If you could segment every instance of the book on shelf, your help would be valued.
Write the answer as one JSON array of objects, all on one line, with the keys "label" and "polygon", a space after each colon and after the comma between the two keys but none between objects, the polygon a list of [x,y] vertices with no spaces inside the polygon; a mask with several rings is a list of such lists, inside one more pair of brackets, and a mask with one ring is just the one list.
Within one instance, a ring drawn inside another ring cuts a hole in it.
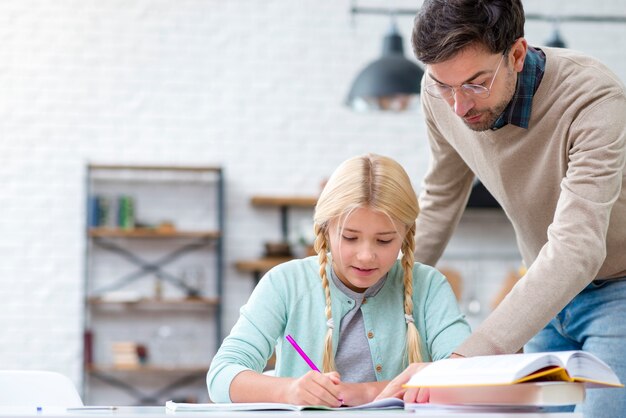
[{"label": "book on shelf", "polygon": [[137,352],[137,344],[133,342],[113,342],[112,345],[112,349],[113,363],[117,366],[128,366],[139,365],[139,358]]},{"label": "book on shelf", "polygon": [[585,398],[585,387],[583,383],[553,381],[551,382],[533,382],[510,385],[456,387],[440,387],[430,388],[430,403],[444,405],[506,406],[553,406],[581,404]]},{"label": "book on shelf", "polygon": [[341,407],[335,408],[319,405],[298,405],[283,403],[262,402],[256,403],[180,403],[172,401],[167,401],[165,406],[168,411],[181,412],[185,411],[190,412],[231,411],[251,411],[274,410],[303,411],[301,410],[332,410],[336,411],[347,410],[382,409],[399,409],[404,408],[404,403],[401,399],[393,398],[386,398],[361,405],[349,407]]},{"label": "book on shelf", "polygon": [[591,353],[578,350],[570,351],[481,356],[465,358],[444,359],[432,363],[413,375],[404,387],[450,387],[508,385],[533,381],[550,381],[583,382],[587,388],[612,387],[623,387],[618,377],[608,365]]}]

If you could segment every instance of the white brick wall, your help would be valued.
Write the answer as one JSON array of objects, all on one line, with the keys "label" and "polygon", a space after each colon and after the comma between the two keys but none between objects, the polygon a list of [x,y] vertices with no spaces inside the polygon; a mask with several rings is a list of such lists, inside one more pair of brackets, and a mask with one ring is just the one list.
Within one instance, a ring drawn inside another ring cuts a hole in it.
[{"label": "white brick wall", "polygon": [[[61,371],[80,384],[81,357],[84,200],[84,165],[89,162],[221,165],[225,167],[227,192],[226,285],[226,331],[232,325],[251,288],[251,279],[233,269],[234,260],[260,256],[263,241],[279,238],[278,212],[250,207],[249,198],[255,194],[316,194],[320,183],[344,158],[369,151],[394,156],[409,169],[417,188],[429,161],[420,114],[388,115],[354,114],[341,105],[353,76],[362,66],[378,56],[388,21],[382,16],[357,16],[353,24],[349,13],[350,1],[231,0],[44,1],[8,0],[0,2],[0,296],[0,368],[42,368]],[[626,41],[626,24],[563,23],[561,32],[570,46],[601,58],[625,81],[626,61],[622,48]],[[590,4],[582,0],[556,4],[526,0],[526,9],[531,12],[574,14],[626,14],[621,0]],[[527,37],[531,43],[542,43],[552,30],[546,22],[527,22]],[[398,18],[407,53],[412,18],[404,16]],[[400,8],[418,6],[420,2],[394,1]],[[509,246],[511,238],[505,231],[500,239]]]}]

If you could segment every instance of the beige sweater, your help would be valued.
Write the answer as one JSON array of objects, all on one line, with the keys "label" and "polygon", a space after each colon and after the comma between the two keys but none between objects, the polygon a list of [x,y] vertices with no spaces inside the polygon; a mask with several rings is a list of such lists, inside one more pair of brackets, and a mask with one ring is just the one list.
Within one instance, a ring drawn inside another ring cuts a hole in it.
[{"label": "beige sweater", "polygon": [[432,155],[431,164],[420,195],[421,212],[417,222],[416,260],[432,265],[438,261],[464,210],[475,173],[500,203],[513,225],[521,254],[529,270],[499,306],[456,351],[465,355],[512,353],[519,349],[584,288],[594,279],[626,276],[626,197],[624,164],[626,155],[626,97],[623,85],[609,69],[594,59],[570,50],[543,48],[546,54],[546,71],[534,98],[529,130],[510,125],[495,131],[475,132],[470,130],[444,101],[422,94],[423,107]]}]

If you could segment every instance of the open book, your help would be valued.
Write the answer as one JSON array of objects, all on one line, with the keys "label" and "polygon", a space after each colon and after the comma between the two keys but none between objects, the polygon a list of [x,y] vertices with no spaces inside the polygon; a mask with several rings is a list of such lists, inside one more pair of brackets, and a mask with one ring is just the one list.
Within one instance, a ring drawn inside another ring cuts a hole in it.
[{"label": "open book", "polygon": [[501,385],[507,385],[532,381],[555,381],[584,382],[586,387],[603,387],[608,386],[623,387],[618,377],[608,365],[592,354],[584,351],[562,351],[558,352],[530,353],[503,355],[483,356],[464,358],[446,359],[434,362],[412,376],[404,387],[439,387]]},{"label": "open book", "polygon": [[272,410],[289,410],[293,411],[310,410],[347,410],[370,409],[391,409],[404,408],[404,402],[396,398],[388,398],[375,401],[365,404],[359,406],[334,408],[320,405],[297,405],[282,403],[272,403],[268,402],[254,403],[179,403],[172,401],[166,401],[166,410],[179,412],[186,411],[194,411],[198,412],[205,411],[249,411]]}]

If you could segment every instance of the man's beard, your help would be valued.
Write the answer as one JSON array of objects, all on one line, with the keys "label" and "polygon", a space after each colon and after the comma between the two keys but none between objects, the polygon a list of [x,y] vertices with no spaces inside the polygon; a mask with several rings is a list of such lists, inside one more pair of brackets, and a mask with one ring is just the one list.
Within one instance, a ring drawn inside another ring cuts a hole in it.
[{"label": "man's beard", "polygon": [[480,122],[471,124],[464,120],[466,126],[472,130],[477,132],[489,130],[493,125],[508,105],[508,101],[502,104],[502,103],[497,106],[493,108],[489,108],[482,111],[475,110],[471,110],[463,117],[471,117],[481,113],[484,115]]}]

